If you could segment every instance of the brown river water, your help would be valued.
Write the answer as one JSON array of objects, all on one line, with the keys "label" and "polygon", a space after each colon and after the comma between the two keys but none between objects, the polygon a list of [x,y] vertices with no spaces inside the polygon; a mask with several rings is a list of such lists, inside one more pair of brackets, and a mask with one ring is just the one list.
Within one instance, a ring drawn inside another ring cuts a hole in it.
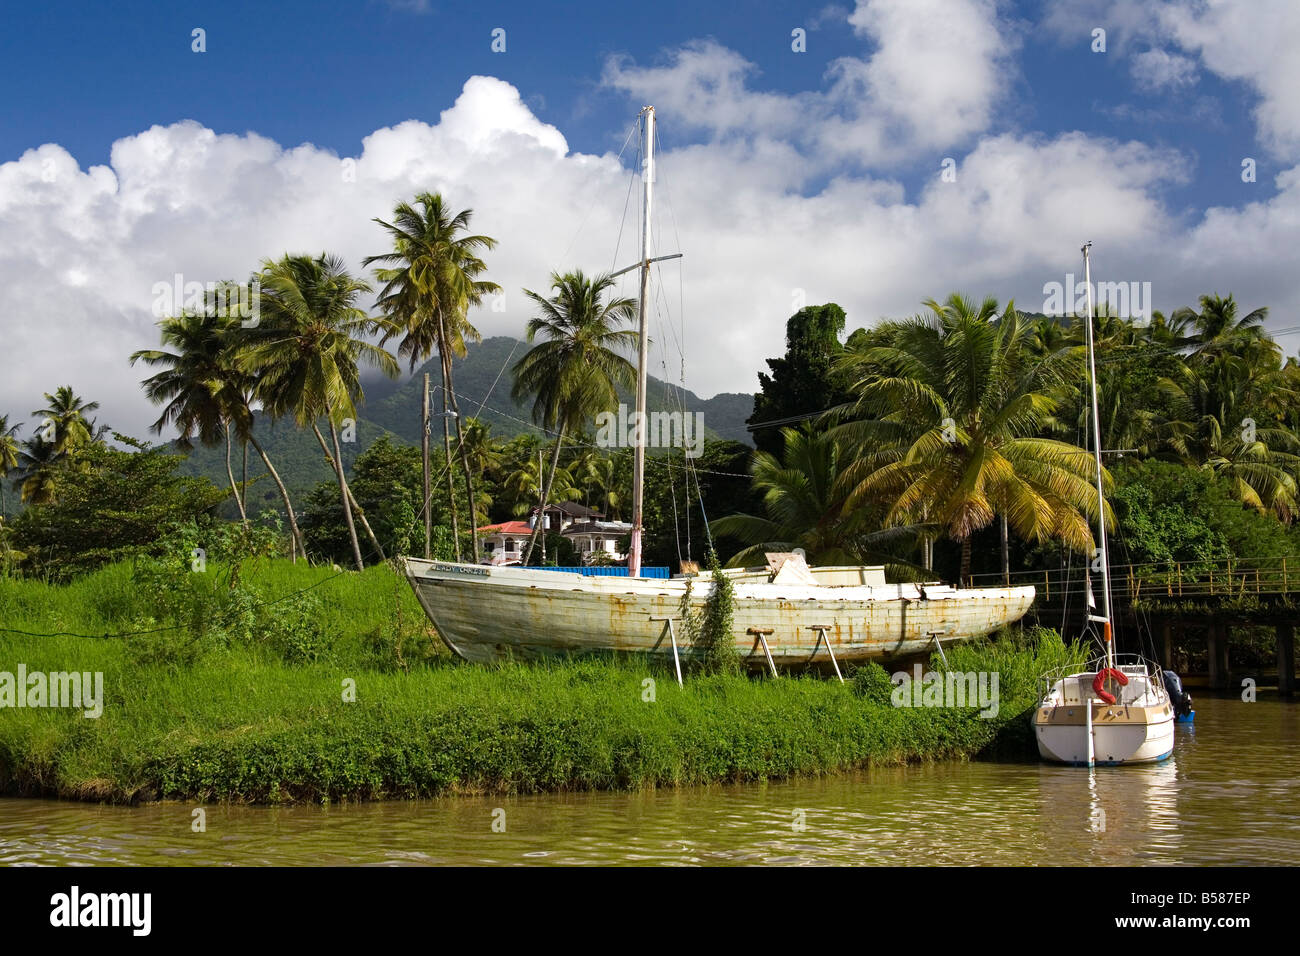
[{"label": "brown river water", "polygon": [[981,762],[929,764],[789,781],[630,793],[584,793],[271,808],[206,806],[206,832],[193,832],[192,805],[173,802],[130,808],[42,800],[0,799],[0,864],[105,865],[621,865],[886,864],[917,865],[1292,864],[1300,860],[1300,707],[1265,695],[1256,703],[1197,696],[1195,730],[1179,724],[1174,755],[1161,765],[1088,770],[1045,765]]}]

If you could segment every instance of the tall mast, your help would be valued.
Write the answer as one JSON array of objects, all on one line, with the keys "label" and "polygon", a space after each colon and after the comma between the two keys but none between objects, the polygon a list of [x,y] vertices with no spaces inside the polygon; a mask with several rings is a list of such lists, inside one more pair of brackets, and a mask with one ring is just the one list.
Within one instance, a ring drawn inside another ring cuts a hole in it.
[{"label": "tall mast", "polygon": [[1091,409],[1098,509],[1099,551],[1102,579],[1100,615],[1089,615],[1092,619],[1103,623],[1107,667],[1113,667],[1114,659],[1111,618],[1111,590],[1102,473],[1098,386],[1095,365],[1095,348],[1093,324],[1093,289],[1090,278],[1090,242],[1086,242],[1082,248],[1085,270],[1085,281],[1087,301],[1086,336],[1091,392]]},{"label": "tall mast", "polygon": [[647,312],[651,255],[651,220],[654,174],[655,111],[653,106],[645,106],[641,112],[643,120],[643,167],[642,171],[643,191],[642,234],[640,270],[638,364],[634,424],[633,525],[628,563],[629,576],[638,577],[641,569],[645,454],[647,435],[646,419],[647,403],[647,367],[648,363]]}]

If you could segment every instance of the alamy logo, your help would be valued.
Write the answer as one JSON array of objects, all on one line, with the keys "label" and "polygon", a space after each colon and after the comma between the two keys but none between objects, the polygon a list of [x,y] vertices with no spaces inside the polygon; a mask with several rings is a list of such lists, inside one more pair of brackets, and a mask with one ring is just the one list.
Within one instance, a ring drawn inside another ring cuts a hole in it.
[{"label": "alamy logo", "polygon": [[28,672],[25,664],[19,664],[16,673],[0,670],[0,708],[66,708],[81,709],[85,718],[98,719],[103,713],[103,672]]},{"label": "alamy logo", "polygon": [[[1093,284],[1094,302],[1099,308],[1102,303],[1108,304],[1110,314],[1124,318],[1150,320],[1152,312],[1152,299],[1151,282],[1102,282]],[[1078,316],[1087,314],[1087,302],[1088,284],[1081,279],[1077,280],[1073,273],[1066,273],[1064,282],[1050,281],[1043,286],[1044,301],[1043,314],[1053,317]]]},{"label": "alamy logo", "polygon": [[891,694],[891,703],[896,707],[954,708],[979,707],[979,717],[989,719],[996,717],[999,711],[999,674],[995,672],[923,672],[919,663],[914,666],[912,675],[902,670],[893,674],[890,681],[896,686]]},{"label": "alamy logo", "polygon": [[629,411],[626,405],[620,404],[617,412],[603,411],[596,416],[596,445],[602,448],[635,447],[639,444],[653,448],[683,447],[686,457],[697,458],[704,450],[704,426],[703,413],[654,411],[643,414]]},{"label": "alamy logo", "polygon": [[68,893],[56,893],[51,898],[50,925],[56,927],[130,927],[136,937],[147,936],[151,933],[151,893],[81,893],[78,886],[73,885]]}]

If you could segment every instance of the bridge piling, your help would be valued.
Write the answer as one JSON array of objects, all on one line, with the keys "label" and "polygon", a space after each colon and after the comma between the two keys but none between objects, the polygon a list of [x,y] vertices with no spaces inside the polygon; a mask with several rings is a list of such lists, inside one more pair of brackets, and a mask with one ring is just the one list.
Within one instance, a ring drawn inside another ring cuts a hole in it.
[{"label": "bridge piling", "polygon": [[1209,675],[1209,687],[1214,690],[1222,690],[1228,688],[1229,672],[1228,647],[1229,629],[1225,623],[1211,621],[1207,634],[1207,660]]},{"label": "bridge piling", "polygon": [[1279,622],[1275,626],[1278,673],[1278,685],[1279,695],[1290,697],[1295,695],[1296,686],[1294,644],[1294,625],[1290,622]]}]

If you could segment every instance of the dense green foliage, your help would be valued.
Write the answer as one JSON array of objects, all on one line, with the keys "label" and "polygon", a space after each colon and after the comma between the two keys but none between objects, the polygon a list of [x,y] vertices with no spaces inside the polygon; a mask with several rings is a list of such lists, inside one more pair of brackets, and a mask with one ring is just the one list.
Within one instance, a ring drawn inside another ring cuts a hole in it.
[{"label": "dense green foliage", "polygon": [[209,482],[177,475],[179,456],[118,436],[131,450],[115,449],[100,443],[90,444],[79,453],[78,466],[61,469],[56,480],[57,498],[49,503],[26,509],[12,522],[13,546],[27,555],[25,566],[36,574],[64,579],[134,553],[157,539],[161,529],[173,523],[190,520],[210,512],[227,495]]},{"label": "dense green foliage", "polygon": [[836,364],[844,352],[839,339],[845,330],[846,314],[836,303],[804,307],[789,318],[786,325],[786,351],[783,356],[766,360],[771,374],[758,372],[760,390],[754,397],[752,413],[749,420],[757,449],[771,455],[780,456],[782,448],[781,428],[800,416],[816,416],[825,410],[851,400],[851,376]]},{"label": "dense green foliage", "polygon": [[1119,544],[1126,559],[1136,564],[1179,562],[1192,569],[1232,559],[1274,558],[1295,553],[1295,534],[1279,522],[1244,506],[1231,496],[1227,484],[1206,471],[1193,471],[1173,462],[1151,461],[1126,463],[1116,470],[1116,489],[1113,501],[1120,525]]}]

